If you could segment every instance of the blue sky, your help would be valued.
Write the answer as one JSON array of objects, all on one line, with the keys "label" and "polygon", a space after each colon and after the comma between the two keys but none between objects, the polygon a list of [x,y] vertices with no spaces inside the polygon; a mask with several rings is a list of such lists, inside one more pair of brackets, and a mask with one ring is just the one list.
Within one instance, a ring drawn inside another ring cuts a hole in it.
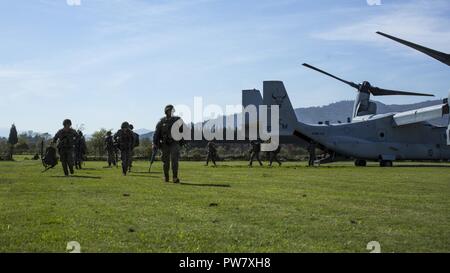
[{"label": "blue sky", "polygon": [[[242,89],[256,88],[261,89],[263,80],[283,80],[295,107],[323,105],[342,100],[354,98],[354,90],[338,82],[302,67],[300,63],[307,62],[355,82],[368,80],[374,85],[386,88],[434,93],[437,98],[447,97],[450,87],[449,68],[430,58],[375,34],[379,30],[446,52],[450,52],[450,0],[400,0],[392,1],[382,0],[379,6],[368,5],[366,0],[307,0],[154,0],[81,0],[81,6],[68,6],[65,0],[0,0],[0,128],[8,128],[13,121],[19,129],[55,133],[64,118],[71,118],[74,124],[83,124],[87,133],[103,128],[118,128],[123,120],[131,121],[136,127],[153,129],[167,103],[193,105],[193,96],[202,96],[205,102],[223,105],[240,103]],[[412,103],[423,99],[413,97],[386,97],[379,99],[386,103]]]}]

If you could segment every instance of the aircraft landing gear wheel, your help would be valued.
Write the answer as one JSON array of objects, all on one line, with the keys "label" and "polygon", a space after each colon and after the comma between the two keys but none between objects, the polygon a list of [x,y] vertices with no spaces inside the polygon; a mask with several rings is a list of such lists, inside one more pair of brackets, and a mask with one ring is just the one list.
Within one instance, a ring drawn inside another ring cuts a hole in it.
[{"label": "aircraft landing gear wheel", "polygon": [[368,164],[367,163],[366,160],[357,159],[356,161],[355,159],[355,166],[364,167]]},{"label": "aircraft landing gear wheel", "polygon": [[380,167],[391,167],[393,166],[393,162],[389,160],[383,160],[381,161],[380,162]]}]

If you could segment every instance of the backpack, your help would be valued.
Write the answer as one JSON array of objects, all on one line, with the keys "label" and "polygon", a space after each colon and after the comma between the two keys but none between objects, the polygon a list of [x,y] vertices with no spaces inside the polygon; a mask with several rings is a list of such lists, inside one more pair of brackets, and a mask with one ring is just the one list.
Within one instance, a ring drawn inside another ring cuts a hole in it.
[{"label": "backpack", "polygon": [[177,117],[172,117],[170,118],[163,118],[161,121],[161,138],[163,143],[166,144],[170,144],[174,142],[174,140],[171,133],[171,130],[174,123],[180,119]]},{"label": "backpack", "polygon": [[134,138],[134,148],[139,146],[140,144],[139,139],[140,141],[140,137],[139,134],[133,132]]},{"label": "backpack", "polygon": [[162,142],[167,144],[172,142],[171,132],[171,124],[169,119],[163,119],[161,125],[161,136]]},{"label": "backpack", "polygon": [[58,149],[70,149],[74,148],[75,142],[77,141],[76,136],[77,135],[75,131],[71,129],[69,131],[65,131],[62,129],[58,132],[59,138]]},{"label": "backpack", "polygon": [[133,148],[134,140],[134,135],[132,131],[128,129],[121,129],[116,133],[117,137],[116,140],[117,140],[119,149],[122,151],[130,150]]},{"label": "backpack", "polygon": [[43,156],[42,157],[42,163],[45,168],[44,172],[51,168],[55,167],[58,163],[58,158],[56,154],[56,149],[52,146],[48,146],[50,147],[47,147]]}]

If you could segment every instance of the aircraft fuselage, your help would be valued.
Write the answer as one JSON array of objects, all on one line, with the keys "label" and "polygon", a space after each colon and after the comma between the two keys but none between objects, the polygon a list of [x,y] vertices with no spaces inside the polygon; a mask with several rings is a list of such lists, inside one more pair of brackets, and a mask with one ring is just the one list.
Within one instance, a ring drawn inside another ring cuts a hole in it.
[{"label": "aircraft fuselage", "polygon": [[363,121],[359,121],[343,124],[317,125],[306,124],[298,122],[296,130],[309,138],[331,150],[343,155],[366,160],[450,160],[450,147],[447,142],[447,127],[438,127],[425,122],[412,124],[401,126],[394,126],[392,116],[395,114],[385,114],[381,115],[376,115]]}]

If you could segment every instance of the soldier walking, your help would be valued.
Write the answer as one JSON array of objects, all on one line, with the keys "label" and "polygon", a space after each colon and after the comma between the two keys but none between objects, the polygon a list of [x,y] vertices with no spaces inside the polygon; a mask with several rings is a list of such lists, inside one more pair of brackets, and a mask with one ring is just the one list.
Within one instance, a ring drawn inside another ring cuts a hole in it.
[{"label": "soldier walking", "polygon": [[[170,164],[172,164],[172,168],[173,180],[174,183],[180,183],[180,180],[178,176],[178,165],[180,149],[180,141],[175,140],[172,134],[172,127],[178,120],[182,121],[180,117],[174,116],[175,109],[174,109],[173,105],[167,105],[164,110],[165,116],[157,124],[153,139],[153,143],[156,149],[161,149],[162,153],[163,169],[164,170],[165,182],[169,182],[169,178]],[[182,126],[180,129],[180,134],[182,131]]]},{"label": "soldier walking", "polygon": [[314,163],[316,159],[316,143],[313,141],[312,140],[308,146],[309,159],[308,166],[314,166]]},{"label": "soldier walking", "polygon": [[82,169],[82,163],[84,159],[85,155],[87,151],[87,147],[85,139],[82,132],[79,130],[77,133],[77,137],[75,143],[75,168],[78,169]]},{"label": "soldier walking", "polygon": [[108,167],[111,167],[112,165],[116,166],[116,149],[114,143],[111,130],[106,133],[105,143],[106,149],[108,156]]},{"label": "soldier walking", "polygon": [[73,163],[74,165],[73,158],[74,146],[77,136],[77,132],[71,128],[72,124],[71,119],[65,119],[63,123],[64,128],[60,129],[55,135],[52,142],[54,144],[58,142],[57,146],[60,158],[65,176],[68,176],[70,170],[70,174],[74,174]]},{"label": "soldier walking", "polygon": [[275,161],[279,164],[280,167],[282,165],[281,161],[278,158],[278,154],[280,153],[281,147],[282,146],[278,145],[277,149],[273,151],[268,152],[269,154],[269,166],[272,166],[274,160]]},{"label": "soldier walking", "polygon": [[131,123],[129,126],[131,131],[132,131],[134,139],[134,142],[131,153],[129,167],[129,172],[131,172],[132,165],[133,161],[134,153],[134,149],[140,145],[139,140],[139,134],[138,134],[133,131],[134,127]]},{"label": "soldier walking", "polygon": [[250,143],[252,147],[251,148],[250,153],[250,157],[249,166],[252,167],[253,161],[256,158],[260,165],[261,166],[263,166],[263,164],[260,159],[261,143],[258,141],[252,140]]},{"label": "soldier walking", "polygon": [[207,145],[207,154],[206,167],[207,165],[208,167],[210,159],[213,162],[214,166],[217,166],[215,160],[217,156],[217,151],[215,143],[213,141],[209,141]]},{"label": "soldier walking", "polygon": [[130,129],[129,124],[128,122],[123,122],[120,129],[117,131],[113,138],[118,144],[118,148],[120,149],[121,155],[122,167],[122,171],[124,176],[127,175],[127,171],[129,170],[129,167],[132,149],[134,146],[134,137],[133,133]]}]

